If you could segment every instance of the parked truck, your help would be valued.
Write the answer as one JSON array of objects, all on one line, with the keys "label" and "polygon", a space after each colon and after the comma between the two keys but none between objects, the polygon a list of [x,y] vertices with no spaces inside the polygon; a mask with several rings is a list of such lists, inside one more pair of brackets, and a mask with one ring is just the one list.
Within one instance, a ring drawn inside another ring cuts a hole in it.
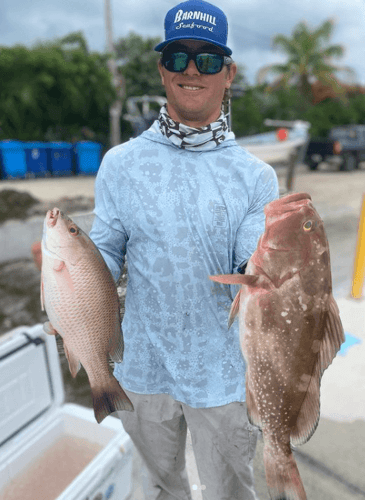
[{"label": "parked truck", "polygon": [[329,134],[328,138],[312,137],[308,141],[304,157],[304,162],[312,170],[316,170],[321,162],[335,162],[339,165],[339,169],[343,171],[350,171],[359,168],[360,161],[365,161],[365,125],[346,125],[332,128]]}]

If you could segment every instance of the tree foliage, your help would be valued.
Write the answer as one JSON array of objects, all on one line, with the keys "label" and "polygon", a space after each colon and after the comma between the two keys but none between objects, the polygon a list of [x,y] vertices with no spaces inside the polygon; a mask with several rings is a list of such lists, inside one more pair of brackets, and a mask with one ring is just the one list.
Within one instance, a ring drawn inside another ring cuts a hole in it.
[{"label": "tree foliage", "polygon": [[161,41],[160,38],[144,37],[131,31],[127,37],[119,39],[115,46],[116,55],[118,60],[119,71],[125,80],[126,94],[127,97],[147,95],[165,95],[158,70],[157,63],[159,59],[159,53],[154,51],[154,47]]},{"label": "tree foliage", "polygon": [[327,136],[331,128],[338,125],[365,123],[365,94],[359,92],[349,96],[346,101],[329,98],[315,105],[303,107],[301,95],[295,85],[284,88],[278,88],[268,93],[266,85],[255,86],[247,88],[245,94],[232,102],[232,128],[237,137],[256,134],[267,131],[263,121],[267,118],[282,120],[301,120],[308,121],[311,125],[309,132],[311,136]]},{"label": "tree foliage", "polygon": [[[109,108],[116,98],[117,93],[113,85],[107,62],[109,55],[89,51],[85,38],[81,32],[74,32],[63,38],[29,48],[19,45],[12,47],[0,47],[0,139],[41,140],[79,140],[87,138],[101,142],[109,147]],[[234,82],[245,89],[244,95],[232,99],[232,118],[233,130],[238,137],[266,131],[264,123],[265,118],[292,120],[301,119],[309,121],[312,126],[310,131],[311,135],[326,135],[334,125],[352,123],[365,123],[365,95],[355,93],[344,102],[329,97],[315,106],[305,100],[298,89],[299,73],[291,72],[292,78],[282,78],[288,85],[273,88],[265,84],[248,87],[244,78],[244,70],[241,66]],[[165,95],[157,67],[159,55],[153,49],[160,40],[142,36],[132,32],[117,42],[118,72],[124,80],[126,97],[148,95]],[[305,75],[315,75],[314,68],[331,69],[327,58],[340,53],[339,49],[327,47],[332,28],[328,23],[317,29],[315,38],[321,40],[316,46],[313,40],[308,38],[310,30],[304,25],[293,34],[293,39],[305,41],[307,49],[303,51],[303,56],[309,52],[309,44],[314,44],[325,63],[314,65],[316,59],[312,53],[311,65]],[[134,133],[130,123],[121,119],[122,141],[127,140]],[[287,52],[293,51],[292,58],[295,63],[295,49],[280,35],[276,42],[287,47]],[[295,67],[288,62],[288,71]]]},{"label": "tree foliage", "polygon": [[21,45],[0,48],[0,72],[2,76],[0,80],[0,139],[14,138],[22,140],[71,140],[72,136],[81,139],[88,136],[105,142],[107,135],[109,106],[115,97],[115,93],[107,66],[107,56],[95,52],[89,53],[84,37],[79,31],[66,37],[47,43],[41,43],[29,48]]},{"label": "tree foliage", "polygon": [[331,86],[340,97],[343,91],[341,86],[337,79],[337,75],[345,73],[353,77],[354,73],[350,68],[338,66],[332,63],[333,58],[342,58],[345,49],[340,45],[328,45],[334,29],[334,24],[332,20],[327,20],[315,29],[309,28],[306,22],[300,22],[293,30],[290,37],[280,34],[276,35],[273,39],[273,48],[279,50],[288,58],[284,64],[273,64],[262,68],[258,74],[258,82],[262,83],[268,75],[278,75],[279,79],[274,83],[279,86],[297,85],[299,92],[307,101],[311,101],[311,82],[318,81]]},{"label": "tree foliage", "polygon": [[347,102],[331,99],[327,99],[316,105],[309,108],[303,117],[311,123],[310,134],[316,137],[323,137],[327,136],[331,128],[338,125],[357,124],[365,124],[365,95],[358,94],[348,98]]},{"label": "tree foliage", "polygon": [[[334,65],[332,60],[343,56],[344,50],[341,45],[330,45],[330,39],[333,33],[334,25],[333,20],[327,20],[315,29],[310,29],[305,22],[298,23],[289,37],[281,34],[274,36],[273,46],[287,56],[287,61],[282,64],[275,64],[263,67],[258,74],[258,84],[246,90],[245,95],[232,103],[232,117],[233,129],[237,136],[255,134],[267,130],[263,124],[266,118],[285,120],[301,119],[311,123],[310,134],[314,136],[326,136],[332,127],[340,124],[365,123],[365,96],[359,88],[357,92],[348,92],[349,86],[340,83],[338,76],[342,73],[353,78],[354,72],[350,68]],[[274,83],[266,83],[269,75],[278,76]],[[322,96],[319,100],[318,90],[323,90]]]}]

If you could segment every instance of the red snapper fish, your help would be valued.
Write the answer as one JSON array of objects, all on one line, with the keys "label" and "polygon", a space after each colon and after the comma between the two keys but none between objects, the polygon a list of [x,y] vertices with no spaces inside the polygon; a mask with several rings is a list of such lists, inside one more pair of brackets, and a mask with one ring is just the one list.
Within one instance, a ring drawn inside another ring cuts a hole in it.
[{"label": "red snapper fish", "polygon": [[133,410],[133,405],[115,378],[109,371],[108,357],[117,362],[122,362],[124,346],[120,323],[119,299],[113,278],[100,252],[90,238],[67,216],[57,208],[48,211],[45,218],[42,245],[42,265],[41,296],[42,310],[46,310],[49,320],[43,327],[48,334],[61,334],[71,373],[74,378],[80,367],[80,362],[86,370],[91,388],[95,417],[99,424],[110,413],[119,410]]},{"label": "red snapper fish", "polygon": [[220,283],[242,285],[232,304],[229,319],[229,327],[237,315],[239,316],[241,349],[247,364],[246,383],[246,400],[250,422],[262,430],[264,442],[264,460],[266,480],[271,500],[306,500],[306,494],[291,447],[307,442],[314,433],[320,419],[320,383],[323,372],[330,365],[345,339],[337,305],[332,294],[332,284],[328,243],[323,224],[307,193],[296,193],[271,202],[264,209],[266,217],[265,230],[258,243],[257,248],[249,260],[245,274],[219,275],[209,278]]}]

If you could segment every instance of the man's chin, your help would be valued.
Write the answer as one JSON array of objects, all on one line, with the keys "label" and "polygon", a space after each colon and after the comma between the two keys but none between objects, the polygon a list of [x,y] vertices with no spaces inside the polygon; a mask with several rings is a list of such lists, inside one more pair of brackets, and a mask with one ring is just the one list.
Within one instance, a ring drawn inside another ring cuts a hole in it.
[{"label": "man's chin", "polygon": [[205,109],[198,109],[191,107],[193,108],[186,108],[182,110],[179,110],[179,120],[180,122],[192,127],[202,127],[211,123],[210,117]]}]

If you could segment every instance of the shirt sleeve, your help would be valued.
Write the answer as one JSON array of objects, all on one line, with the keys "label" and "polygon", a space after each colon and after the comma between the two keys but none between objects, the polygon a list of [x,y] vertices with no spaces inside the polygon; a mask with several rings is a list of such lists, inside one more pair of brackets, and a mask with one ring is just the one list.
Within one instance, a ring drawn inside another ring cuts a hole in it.
[{"label": "shirt sleeve", "polygon": [[[95,204],[93,225],[89,235],[101,253],[106,263],[112,274],[115,281],[119,279],[125,261],[126,247],[128,238],[125,230],[119,218],[113,194],[105,177],[106,163],[107,157],[106,155],[100,168],[95,181]],[[109,171],[108,179],[113,178],[112,174]]]},{"label": "shirt sleeve", "polygon": [[239,272],[244,269],[245,265],[257,247],[258,241],[265,228],[265,221],[264,206],[279,197],[279,188],[276,173],[272,167],[267,166],[261,173],[257,181],[253,196],[252,196],[250,205],[246,214],[236,234],[236,239],[233,250],[233,272]]}]

